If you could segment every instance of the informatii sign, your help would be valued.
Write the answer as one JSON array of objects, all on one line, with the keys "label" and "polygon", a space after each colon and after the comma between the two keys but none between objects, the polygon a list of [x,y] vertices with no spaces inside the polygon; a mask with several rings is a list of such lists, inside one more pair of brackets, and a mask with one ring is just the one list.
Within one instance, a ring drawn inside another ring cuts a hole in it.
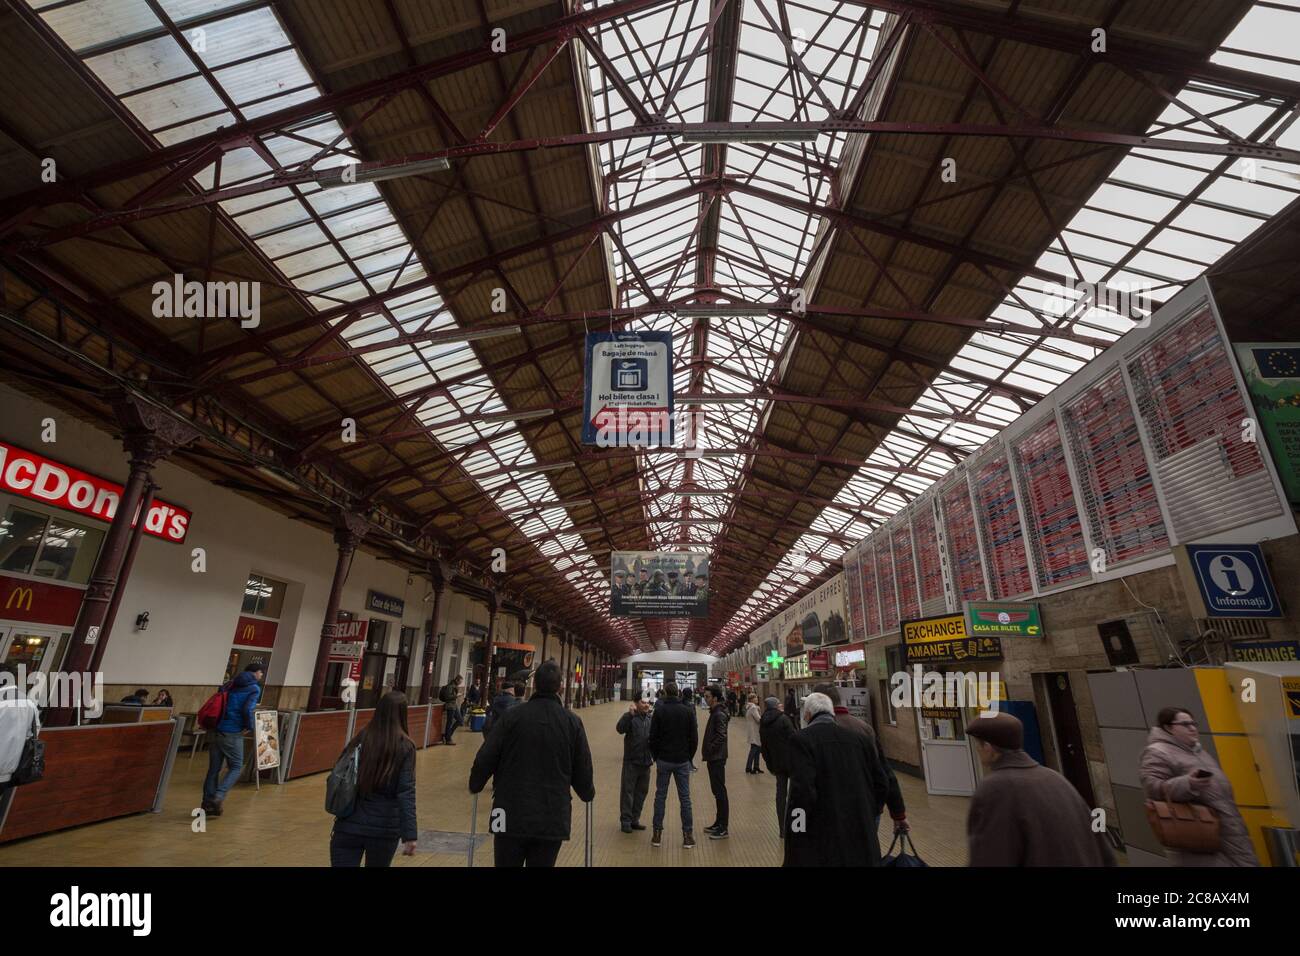
[{"label": "informatii sign", "polygon": [[1032,603],[996,602],[965,602],[967,622],[970,633],[976,636],[1044,637],[1044,631],[1042,626],[1040,605]]},{"label": "informatii sign", "polygon": [[906,663],[950,663],[971,661],[998,660],[1003,657],[1000,641],[997,637],[975,637],[968,631],[964,613],[931,617],[902,622],[903,645]]}]

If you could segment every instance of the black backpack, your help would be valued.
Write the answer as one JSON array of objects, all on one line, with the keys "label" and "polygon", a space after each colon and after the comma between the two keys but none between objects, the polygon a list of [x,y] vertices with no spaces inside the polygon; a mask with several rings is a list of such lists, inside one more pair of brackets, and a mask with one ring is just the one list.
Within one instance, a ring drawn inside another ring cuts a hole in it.
[{"label": "black backpack", "polygon": [[351,816],[356,807],[359,779],[359,764],[360,744],[349,752],[346,748],[331,771],[326,783],[325,809],[339,819]]}]

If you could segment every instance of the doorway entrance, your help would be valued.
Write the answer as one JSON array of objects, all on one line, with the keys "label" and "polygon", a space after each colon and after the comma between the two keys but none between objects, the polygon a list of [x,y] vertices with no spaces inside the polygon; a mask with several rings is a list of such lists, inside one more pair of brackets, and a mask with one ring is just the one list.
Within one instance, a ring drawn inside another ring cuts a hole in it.
[{"label": "doorway entrance", "polygon": [[964,732],[964,716],[961,710],[946,711],[942,709],[927,712],[924,708],[916,711],[927,792],[936,795],[972,796],[976,785],[974,760],[969,741]]},{"label": "doorway entrance", "polygon": [[26,624],[0,624],[0,670],[16,676],[21,665],[27,674],[41,672],[48,673],[57,668],[60,657],[65,651],[72,632],[60,628]]},{"label": "doorway entrance", "polygon": [[1058,757],[1062,773],[1081,795],[1089,807],[1096,806],[1076,707],[1068,674],[1061,672],[1042,674],[1048,697]]}]

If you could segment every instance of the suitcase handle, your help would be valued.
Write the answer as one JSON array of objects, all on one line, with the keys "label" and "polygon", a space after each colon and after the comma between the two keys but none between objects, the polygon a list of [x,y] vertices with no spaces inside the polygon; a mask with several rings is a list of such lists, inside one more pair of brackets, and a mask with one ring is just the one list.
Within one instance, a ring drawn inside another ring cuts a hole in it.
[{"label": "suitcase handle", "polygon": [[585,837],[585,849],[584,864],[587,868],[593,866],[593,802],[586,802]]},{"label": "suitcase handle", "polygon": [[478,801],[478,793],[473,793],[472,798],[471,821],[470,837],[468,851],[468,867],[473,869],[476,838],[477,813]]}]

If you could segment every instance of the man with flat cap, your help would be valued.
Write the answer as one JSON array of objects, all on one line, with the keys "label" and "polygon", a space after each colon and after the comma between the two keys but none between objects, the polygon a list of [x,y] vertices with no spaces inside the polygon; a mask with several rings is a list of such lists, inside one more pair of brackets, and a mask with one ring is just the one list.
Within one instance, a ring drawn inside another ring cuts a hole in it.
[{"label": "man with flat cap", "polygon": [[1060,774],[1039,764],[1023,750],[1023,724],[1011,714],[999,713],[975,718],[964,730],[971,739],[986,773],[971,802],[968,819],[969,866],[1111,866],[1115,862],[1104,832],[1094,832],[1091,810],[1073,786]]}]

